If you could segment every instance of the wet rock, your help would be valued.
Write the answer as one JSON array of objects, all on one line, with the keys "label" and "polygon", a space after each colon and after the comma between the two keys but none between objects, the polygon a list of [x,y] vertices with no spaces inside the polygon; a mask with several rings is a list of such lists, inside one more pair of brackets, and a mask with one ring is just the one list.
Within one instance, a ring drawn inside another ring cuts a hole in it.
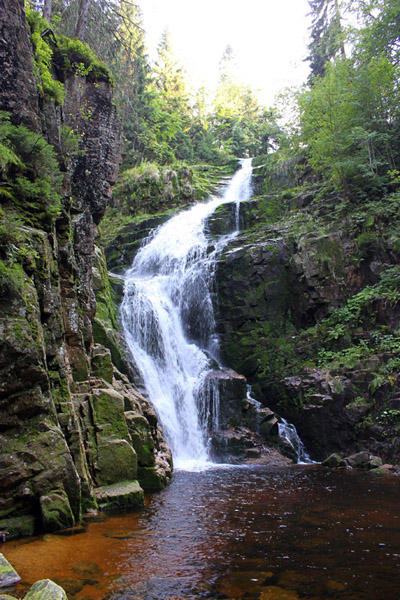
[{"label": "wet rock", "polygon": [[338,467],[339,466],[344,464],[343,459],[340,455],[333,453],[324,460],[322,461],[322,465],[333,469]]},{"label": "wet rock", "polygon": [[159,471],[154,467],[144,467],[140,466],[138,469],[138,480],[140,484],[144,491],[149,492],[161,491],[165,486],[167,482],[164,477],[160,476]]},{"label": "wet rock", "polygon": [[54,583],[61,587],[67,594],[73,596],[78,593],[82,590],[84,585],[83,581],[77,578],[65,577],[55,578]]},{"label": "wet rock", "polygon": [[113,378],[113,367],[110,350],[96,343],[92,351],[91,366],[92,374],[96,377],[103,379],[108,382],[112,384]]},{"label": "wet rock", "polygon": [[107,509],[130,508],[143,506],[144,500],[144,494],[142,489],[137,481],[124,481],[112,485],[100,487],[95,489],[95,497],[100,507],[105,510]]},{"label": "wet rock", "polygon": [[0,530],[5,533],[6,539],[10,539],[34,535],[38,531],[39,527],[39,520],[38,516],[30,515],[22,515],[19,517],[15,517],[7,519],[0,519]]},{"label": "wet rock", "polygon": [[42,516],[43,526],[46,531],[56,531],[61,529],[73,527],[75,525],[75,521],[68,498],[64,490],[54,490],[48,494],[40,497],[40,507]]},{"label": "wet rock", "polygon": [[66,593],[61,587],[49,579],[45,579],[37,582],[31,587],[28,593],[23,600],[68,600]]},{"label": "wet rock", "polygon": [[373,469],[382,466],[383,462],[379,457],[373,456],[367,451],[362,451],[346,457],[345,460],[348,465],[354,468],[367,469]]},{"label": "wet rock", "polygon": [[19,582],[21,578],[4,556],[4,555],[0,553],[0,587],[7,587],[13,585],[18,582]]}]

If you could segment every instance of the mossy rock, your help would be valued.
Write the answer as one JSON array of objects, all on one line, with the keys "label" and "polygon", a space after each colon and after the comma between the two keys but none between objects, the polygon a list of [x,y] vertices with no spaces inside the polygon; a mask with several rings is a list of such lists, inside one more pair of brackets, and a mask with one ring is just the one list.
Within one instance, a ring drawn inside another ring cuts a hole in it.
[{"label": "mossy rock", "polygon": [[109,349],[99,345],[96,345],[93,351],[91,362],[91,368],[92,374],[96,377],[103,379],[108,382],[112,384],[113,378],[113,366],[111,358],[111,353]]},{"label": "mossy rock", "polygon": [[100,438],[98,443],[97,452],[96,480],[99,485],[104,485],[113,484],[128,479],[136,479],[137,473],[137,457],[135,452],[131,445],[125,439],[104,438]]},{"label": "mossy rock", "polygon": [[96,425],[110,424],[114,435],[117,438],[126,440],[130,442],[130,438],[127,425],[124,416],[124,400],[123,396],[113,389],[95,389],[90,399],[90,402],[93,413],[93,419]]},{"label": "mossy rock", "polygon": [[52,581],[48,579],[44,579],[36,582],[30,589],[24,600],[68,600],[66,592],[58,585]]},{"label": "mossy rock", "polygon": [[339,455],[335,453],[333,453],[324,460],[321,464],[326,467],[331,468],[333,469],[338,467],[341,464],[343,464],[343,458]]},{"label": "mossy rock", "polygon": [[137,454],[139,465],[145,467],[151,467],[155,465],[154,446],[154,441],[152,437],[148,420],[143,416],[131,411],[125,412],[125,417],[131,437],[133,446]]},{"label": "mossy rock", "polygon": [[23,515],[23,516],[8,518],[0,520],[0,531],[4,531],[7,532],[7,538],[9,539],[29,536],[33,535],[37,532],[38,528],[38,518],[33,515]]},{"label": "mossy rock", "polygon": [[144,505],[144,493],[138,481],[123,481],[112,485],[99,487],[94,490],[96,499],[100,507],[105,510],[140,507]]},{"label": "mossy rock", "polygon": [[0,587],[5,587],[13,585],[20,581],[21,578],[4,556],[4,555],[0,553]]},{"label": "mossy rock", "polygon": [[154,467],[138,467],[138,479],[140,484],[144,491],[149,492],[161,491],[165,486],[165,479],[156,471]]},{"label": "mossy rock", "polygon": [[94,342],[101,345],[110,350],[112,361],[113,363],[120,372],[129,375],[129,368],[122,349],[119,344],[118,337],[115,331],[110,327],[109,323],[102,320],[96,316],[93,322],[93,334]]},{"label": "mossy rock", "polygon": [[40,497],[40,506],[44,531],[55,531],[75,526],[75,521],[67,495],[64,490],[54,490],[47,494]]}]

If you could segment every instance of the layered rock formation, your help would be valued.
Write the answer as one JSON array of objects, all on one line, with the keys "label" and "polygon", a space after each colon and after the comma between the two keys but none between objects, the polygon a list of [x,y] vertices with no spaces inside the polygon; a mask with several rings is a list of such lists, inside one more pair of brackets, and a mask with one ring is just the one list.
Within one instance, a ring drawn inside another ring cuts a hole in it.
[{"label": "layered rock formation", "polygon": [[[97,228],[106,208],[117,172],[119,156],[119,130],[110,85],[104,81],[91,81],[71,73],[65,80],[65,104],[60,106],[38,94],[32,68],[32,49],[26,27],[23,0],[3,0],[0,5],[3,38],[8,43],[0,48],[5,67],[0,93],[0,109],[8,111],[14,124],[23,123],[42,133],[57,152],[64,177],[61,213],[52,225],[21,224],[24,239],[29,241],[30,260],[5,260],[1,287],[0,350],[0,529],[15,535],[29,534],[38,529],[52,530],[75,525],[83,511],[100,505],[134,505],[142,502],[143,492],[135,482],[139,480],[145,489],[161,489],[171,475],[171,458],[152,408],[133,386],[129,364],[116,343],[116,317],[113,311],[108,278],[101,252],[96,246]],[[79,152],[71,155],[62,151],[61,131],[68,127],[80,140]],[[97,308],[94,287],[94,278],[101,309],[93,336],[93,326]],[[5,214],[12,209],[5,204]]]}]

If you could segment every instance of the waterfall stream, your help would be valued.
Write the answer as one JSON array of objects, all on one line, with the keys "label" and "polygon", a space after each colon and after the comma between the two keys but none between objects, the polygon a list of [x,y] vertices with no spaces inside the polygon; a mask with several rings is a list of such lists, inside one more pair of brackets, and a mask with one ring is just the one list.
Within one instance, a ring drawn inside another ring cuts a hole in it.
[{"label": "waterfall stream", "polygon": [[[251,159],[244,159],[241,166],[220,197],[212,197],[208,203],[201,203],[179,213],[155,231],[136,255],[131,269],[127,272],[121,314],[125,336],[150,399],[157,411],[167,440],[173,452],[175,466],[189,468],[193,463],[201,465],[207,462],[206,432],[207,424],[215,418],[218,399],[214,390],[214,397],[209,401],[210,392],[206,377],[211,368],[212,363],[217,357],[218,345],[214,330],[214,318],[211,294],[212,277],[216,257],[223,247],[236,233],[223,237],[209,253],[209,241],[204,233],[205,220],[223,203],[236,202],[236,221],[238,225],[239,203],[251,196]],[[207,402],[201,403],[201,399],[208,398]]]}]

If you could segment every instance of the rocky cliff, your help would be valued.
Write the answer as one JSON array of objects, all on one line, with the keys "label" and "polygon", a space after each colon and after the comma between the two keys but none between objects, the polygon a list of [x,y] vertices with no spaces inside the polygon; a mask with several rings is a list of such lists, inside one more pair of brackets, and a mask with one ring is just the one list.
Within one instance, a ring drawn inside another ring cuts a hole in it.
[{"label": "rocky cliff", "polygon": [[[1,188],[0,341],[0,529],[12,535],[27,534],[39,529],[50,530],[73,526],[85,511],[100,506],[141,504],[144,489],[161,489],[171,475],[171,459],[153,410],[133,385],[130,367],[117,343],[116,315],[102,251],[97,245],[98,225],[109,202],[119,163],[119,126],[112,100],[112,87],[105,78],[86,77],[73,70],[59,74],[54,66],[52,75],[64,88],[62,104],[42,92],[34,66],[34,47],[26,24],[23,0],[1,0],[0,15],[2,24],[0,106],[3,117],[2,141],[11,158],[2,172]],[[23,154],[32,136],[36,136],[29,156]],[[57,167],[57,181],[49,170],[49,162]],[[68,137],[74,141],[73,150],[68,144]],[[39,147],[41,156],[33,163]]]},{"label": "rocky cliff", "polygon": [[[262,195],[240,206],[241,232],[225,249],[217,265],[215,302],[223,362],[246,376],[257,399],[295,424],[313,459],[322,460],[334,451],[344,455],[362,450],[378,455],[386,462],[400,462],[400,396],[399,367],[400,283],[398,235],[399,209],[397,194],[350,204],[331,192],[323,191],[314,183],[306,188],[277,189],[268,196]],[[209,228],[211,233],[218,236],[232,220],[235,208],[225,204],[210,219]],[[264,181],[268,175],[265,171],[257,178]]]}]

